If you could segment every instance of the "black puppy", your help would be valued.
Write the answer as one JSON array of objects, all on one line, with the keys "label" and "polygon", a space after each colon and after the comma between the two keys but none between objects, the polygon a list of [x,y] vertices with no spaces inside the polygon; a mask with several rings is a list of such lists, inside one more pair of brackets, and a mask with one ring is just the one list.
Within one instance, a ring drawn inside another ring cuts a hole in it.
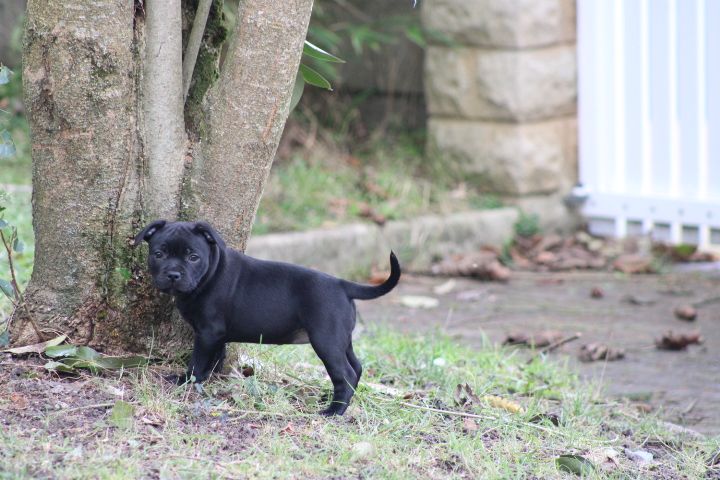
[{"label": "black puppy", "polygon": [[196,382],[203,382],[215,370],[219,370],[224,360],[226,342],[242,342],[272,344],[310,343],[324,364],[333,384],[334,391],[331,406],[320,413],[327,415],[342,415],[346,410],[360,379],[362,368],[353,351],[351,336],[356,319],[355,299],[367,300],[385,295],[397,285],[401,274],[399,264],[394,254],[390,254],[391,274],[387,281],[379,286],[360,285],[292,264],[259,260],[227,247],[216,231],[206,222],[171,222],[157,220],[145,227],[135,238],[134,246],[144,240],[149,243],[149,268],[156,287],[163,292],[173,295],[181,315],[194,329],[194,347],[187,373],[179,378],[181,384],[194,376]]}]

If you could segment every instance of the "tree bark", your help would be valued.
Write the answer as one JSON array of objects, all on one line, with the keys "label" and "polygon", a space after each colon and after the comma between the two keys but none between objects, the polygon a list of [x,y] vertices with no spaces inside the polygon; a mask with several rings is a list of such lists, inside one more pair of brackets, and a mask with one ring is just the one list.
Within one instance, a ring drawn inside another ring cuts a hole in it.
[{"label": "tree bark", "polygon": [[184,125],[184,93],[182,79],[182,35],[181,4],[180,0],[145,0],[146,15],[142,102],[143,106],[144,156],[148,168],[147,175],[148,179],[146,191],[148,217],[175,219],[178,213],[180,201],[180,186],[182,181],[187,138]]},{"label": "tree bark", "polygon": [[[188,102],[183,113],[180,1],[76,0],[61,2],[29,1],[25,36],[23,78],[26,109],[31,127],[33,166],[33,222],[36,240],[35,267],[25,296],[32,316],[46,335],[66,333],[74,344],[88,344],[105,351],[175,351],[190,338],[189,329],[172,314],[171,303],[152,288],[146,272],[144,248],[131,249],[128,242],[143,224],[157,217],[195,216],[212,221],[232,244],[244,248],[288,111],[288,106],[312,6],[312,0],[281,2],[270,0],[243,0],[234,37],[218,81],[212,86],[217,60],[224,34],[219,0],[213,5],[200,57],[206,56],[207,65],[196,69]],[[39,340],[19,310],[10,324],[12,344],[26,344]]]},{"label": "tree bark", "polygon": [[273,0],[244,0],[239,6],[236,26],[219,80],[209,91],[205,108],[205,131],[202,153],[203,161],[199,162],[196,169],[198,216],[209,221],[237,248],[244,250],[264,187],[288,114],[292,89],[298,68],[312,8],[312,0],[277,1]]}]

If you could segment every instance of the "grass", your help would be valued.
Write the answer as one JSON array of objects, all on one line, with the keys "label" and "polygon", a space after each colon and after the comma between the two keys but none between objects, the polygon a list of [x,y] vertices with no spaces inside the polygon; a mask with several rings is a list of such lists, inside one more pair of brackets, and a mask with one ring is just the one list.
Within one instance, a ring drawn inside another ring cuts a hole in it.
[{"label": "grass", "polygon": [[[355,345],[366,372],[346,416],[329,420],[316,415],[330,386],[319,361],[308,347],[278,347],[242,346],[243,357],[255,360],[255,375],[246,378],[235,373],[207,383],[202,394],[191,387],[173,388],[162,382],[153,367],[104,378],[85,377],[79,381],[47,379],[40,369],[24,374],[48,389],[33,398],[41,400],[18,415],[12,409],[20,400],[0,397],[0,450],[0,478],[137,478],[141,477],[194,478],[561,478],[554,461],[559,454],[574,453],[592,459],[599,468],[590,478],[700,478],[707,473],[706,460],[720,445],[720,439],[700,440],[668,432],[658,419],[637,412],[628,405],[604,402],[593,387],[582,383],[566,366],[540,359],[527,366],[523,355],[489,345],[479,350],[460,346],[441,334],[406,336],[387,329],[370,328]],[[459,405],[455,398],[455,386],[466,383],[479,395],[492,394],[522,404],[526,413],[516,414],[484,404]],[[114,426],[108,408],[93,405],[112,405],[119,395],[135,407],[128,429]],[[624,448],[650,450],[657,459],[648,467],[624,458]],[[561,424],[555,427],[549,422],[533,423],[531,419],[538,413],[558,413]],[[620,453],[617,464],[601,461],[607,448]],[[22,396],[22,379],[4,385]],[[72,394],[52,395],[60,383]],[[478,415],[478,419],[429,409]]]}]

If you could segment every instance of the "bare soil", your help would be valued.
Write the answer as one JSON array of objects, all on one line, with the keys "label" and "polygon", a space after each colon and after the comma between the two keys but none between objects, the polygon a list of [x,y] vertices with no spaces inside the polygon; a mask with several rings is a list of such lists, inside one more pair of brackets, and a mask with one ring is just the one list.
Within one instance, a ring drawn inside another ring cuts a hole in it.
[{"label": "bare soil", "polygon": [[[365,322],[387,322],[405,331],[442,330],[471,345],[481,346],[486,339],[500,344],[510,332],[533,333],[548,330],[562,331],[568,337],[577,332],[582,336],[547,355],[574,363],[583,377],[596,380],[609,395],[623,397],[639,403],[641,408],[658,409],[667,420],[706,434],[720,434],[720,343],[720,271],[702,273],[691,272],[656,275],[628,275],[604,272],[570,273],[514,273],[508,283],[481,282],[465,278],[455,278],[455,285],[449,293],[435,294],[434,288],[446,282],[447,278],[405,275],[397,289],[389,295],[373,302],[358,302],[358,309]],[[680,351],[664,351],[656,348],[655,341],[669,330],[676,332],[701,331],[703,343]],[[582,344],[599,342],[625,350],[625,359],[584,363],[576,359]],[[406,295],[430,296],[439,299],[439,306],[427,309],[403,307],[402,298]],[[696,321],[690,322],[677,319],[673,311],[681,305],[694,305],[698,313]]]}]

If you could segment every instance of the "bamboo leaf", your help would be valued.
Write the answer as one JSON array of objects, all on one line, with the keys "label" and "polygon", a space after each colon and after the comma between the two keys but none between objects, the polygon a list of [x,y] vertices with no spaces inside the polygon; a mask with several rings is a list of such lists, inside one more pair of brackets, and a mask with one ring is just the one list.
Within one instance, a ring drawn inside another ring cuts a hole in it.
[{"label": "bamboo leaf", "polygon": [[73,345],[69,344],[61,344],[63,345],[50,346],[45,349],[43,353],[47,356],[51,358],[55,358],[73,356],[77,353],[77,347]]},{"label": "bamboo leaf", "polygon": [[331,83],[316,71],[306,65],[300,64],[300,70],[304,82],[317,87],[323,88],[328,90],[332,90]]},{"label": "bamboo leaf", "polygon": [[3,85],[9,83],[10,79],[10,75],[13,73],[8,67],[3,65],[4,66],[0,66],[0,85]]},{"label": "bamboo leaf", "polygon": [[320,61],[336,63],[345,63],[345,60],[339,58],[335,56],[306,40],[303,47],[303,54],[316,59]]},{"label": "bamboo leaf", "polygon": [[13,299],[14,297],[14,288],[12,284],[8,281],[6,280],[0,279],[0,290],[9,298]]},{"label": "bamboo leaf", "polygon": [[292,111],[296,108],[303,94],[305,85],[302,75],[299,72],[295,80],[292,93],[289,110]]}]

